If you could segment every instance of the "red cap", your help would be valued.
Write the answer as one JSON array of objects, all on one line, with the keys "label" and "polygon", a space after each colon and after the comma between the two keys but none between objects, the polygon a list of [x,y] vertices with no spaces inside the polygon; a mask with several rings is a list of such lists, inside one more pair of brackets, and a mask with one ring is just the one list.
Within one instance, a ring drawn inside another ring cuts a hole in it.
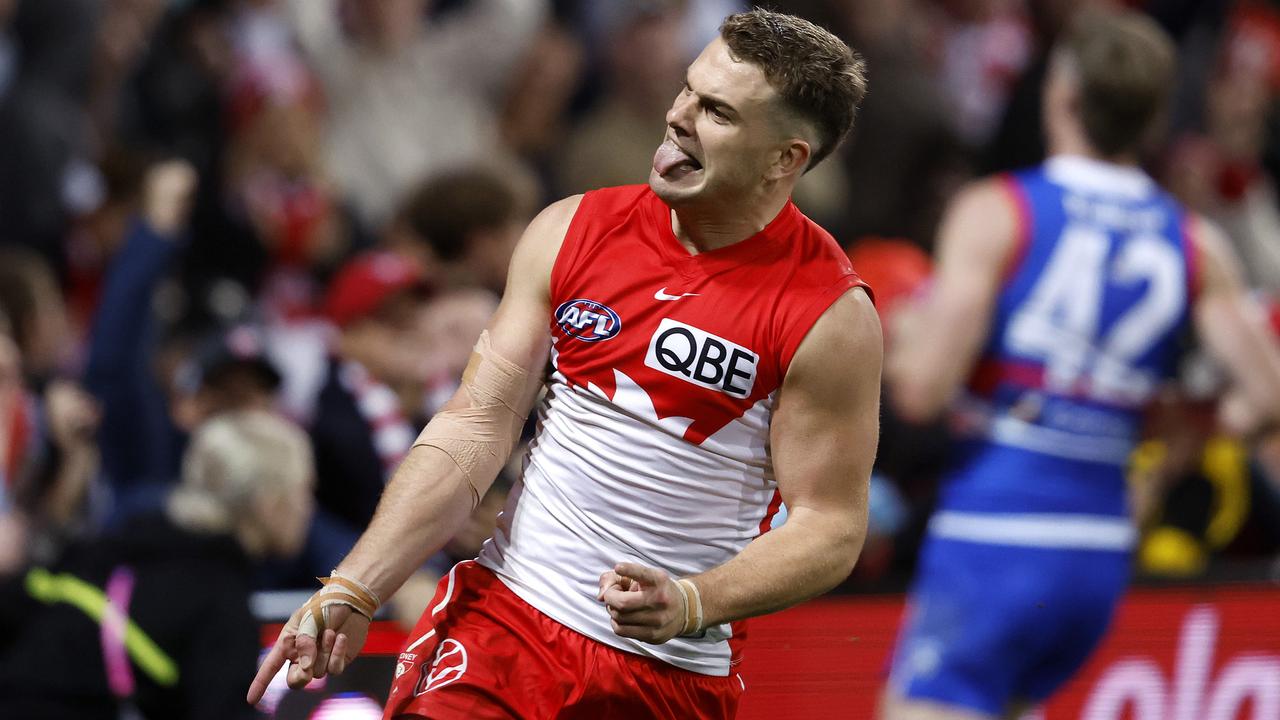
[{"label": "red cap", "polygon": [[354,321],[374,313],[389,298],[405,290],[427,290],[423,273],[416,263],[399,254],[387,251],[374,251],[361,254],[349,261],[339,270],[330,283],[325,303],[325,313],[338,327],[344,327]]}]

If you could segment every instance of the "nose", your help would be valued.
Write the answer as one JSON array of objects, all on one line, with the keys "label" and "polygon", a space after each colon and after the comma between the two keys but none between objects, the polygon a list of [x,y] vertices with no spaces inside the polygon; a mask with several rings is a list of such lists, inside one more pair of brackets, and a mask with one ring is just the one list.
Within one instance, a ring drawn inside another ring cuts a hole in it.
[{"label": "nose", "polygon": [[692,117],[690,110],[695,105],[692,93],[681,91],[676,97],[666,115],[665,119],[668,126],[674,131],[677,136],[683,137],[691,135],[693,126]]}]

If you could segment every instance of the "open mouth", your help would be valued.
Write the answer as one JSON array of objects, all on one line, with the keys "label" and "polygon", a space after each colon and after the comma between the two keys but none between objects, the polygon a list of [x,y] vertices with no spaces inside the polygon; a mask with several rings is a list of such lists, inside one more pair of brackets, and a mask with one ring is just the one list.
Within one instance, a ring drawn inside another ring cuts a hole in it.
[{"label": "open mouth", "polygon": [[703,166],[697,159],[668,139],[658,147],[653,160],[653,168],[661,177],[675,179],[696,171],[702,170]]}]

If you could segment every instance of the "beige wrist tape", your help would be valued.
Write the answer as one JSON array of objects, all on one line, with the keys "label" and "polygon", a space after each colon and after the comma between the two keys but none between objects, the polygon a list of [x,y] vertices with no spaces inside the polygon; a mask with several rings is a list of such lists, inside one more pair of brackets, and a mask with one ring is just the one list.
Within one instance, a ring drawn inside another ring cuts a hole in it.
[{"label": "beige wrist tape", "polygon": [[676,585],[684,597],[685,601],[685,618],[683,627],[679,635],[683,636],[694,635],[702,632],[704,620],[702,600],[697,585],[690,580],[685,578],[676,580]]},{"label": "beige wrist tape", "polygon": [[482,494],[509,458],[526,417],[521,408],[524,403],[529,381],[528,374],[524,368],[498,354],[493,348],[486,329],[477,343],[462,378],[462,386],[470,401],[470,407],[441,411],[434,416],[413,444],[437,448],[449,456],[459,468],[470,486],[474,509]]},{"label": "beige wrist tape", "polygon": [[335,569],[329,578],[318,578],[323,587],[313,595],[303,607],[299,625],[299,633],[319,639],[329,625],[329,608],[335,605],[345,605],[371,621],[381,603],[377,595],[365,584],[355,579],[339,574]]}]

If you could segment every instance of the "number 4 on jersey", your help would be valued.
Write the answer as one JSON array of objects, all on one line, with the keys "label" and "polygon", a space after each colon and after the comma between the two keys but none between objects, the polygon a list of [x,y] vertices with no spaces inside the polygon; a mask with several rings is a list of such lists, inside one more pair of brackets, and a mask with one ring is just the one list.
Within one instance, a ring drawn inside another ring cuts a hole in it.
[{"label": "number 4 on jersey", "polygon": [[[1119,253],[1113,253],[1113,237],[1101,228],[1075,223],[1066,227],[1045,269],[1028,298],[1010,321],[1007,338],[1009,348],[1018,354],[1045,363],[1045,389],[1057,393],[1086,396],[1099,401],[1132,404],[1144,403],[1155,389],[1156,373],[1137,364],[1179,321],[1185,302],[1185,267],[1181,255],[1160,237],[1144,233],[1119,237]],[[1104,329],[1103,312],[1108,289],[1129,287],[1146,282],[1146,290],[1118,312],[1118,317]]]}]

